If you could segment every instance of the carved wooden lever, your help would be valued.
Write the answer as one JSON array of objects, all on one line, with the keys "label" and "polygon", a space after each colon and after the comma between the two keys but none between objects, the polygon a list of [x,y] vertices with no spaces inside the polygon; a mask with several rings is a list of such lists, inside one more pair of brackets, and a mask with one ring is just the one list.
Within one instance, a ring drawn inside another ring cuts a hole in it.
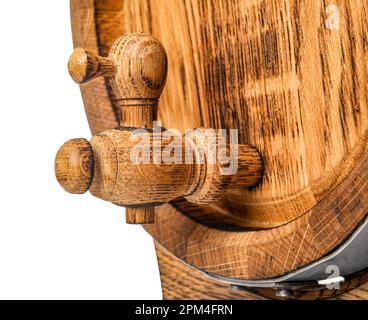
[{"label": "carved wooden lever", "polygon": [[[109,78],[120,108],[121,116],[120,127],[95,135],[90,142],[84,139],[76,139],[66,142],[60,149],[56,157],[55,166],[56,177],[65,190],[72,193],[83,193],[89,190],[95,196],[119,205],[127,207],[127,223],[154,223],[154,206],[182,197],[193,203],[205,205],[221,199],[225,194],[227,189],[254,186],[262,176],[262,161],[258,151],[247,145],[236,145],[236,172],[224,173],[225,163],[209,160],[208,143],[204,145],[197,142],[206,136],[206,130],[197,130],[196,139],[189,141],[187,137],[182,137],[173,134],[171,140],[161,140],[158,148],[153,146],[157,135],[162,136],[162,131],[152,130],[154,122],[157,118],[158,99],[163,89],[167,73],[167,57],[163,46],[154,38],[146,34],[132,34],[118,39],[112,47],[108,58],[99,57],[81,48],[76,49],[70,58],[69,69],[72,78],[78,83],[84,83],[98,76],[104,76]],[[182,161],[162,162],[162,155],[170,149],[173,138],[180,151],[175,153]],[[146,162],[134,156],[139,138],[147,142],[143,150],[147,151]],[[194,155],[193,161],[184,160],[186,154]],[[230,145],[226,144],[225,151],[229,151]],[[146,128],[146,131],[134,130],[138,128]],[[157,161],[157,151],[161,161]],[[198,161],[199,156],[203,157]]]}]

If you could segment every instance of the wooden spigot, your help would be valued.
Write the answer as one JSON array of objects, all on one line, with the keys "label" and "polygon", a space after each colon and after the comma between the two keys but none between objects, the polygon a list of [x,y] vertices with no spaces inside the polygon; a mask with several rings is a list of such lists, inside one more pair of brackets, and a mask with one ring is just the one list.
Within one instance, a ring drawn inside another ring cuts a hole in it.
[{"label": "wooden spigot", "polygon": [[[120,111],[120,126],[124,127],[143,128],[152,128],[153,122],[157,120],[158,106],[158,101],[164,87],[167,75],[167,57],[165,49],[158,40],[148,34],[138,33],[120,37],[113,45],[107,58],[101,57],[93,54],[81,48],[76,48],[70,58],[68,68],[71,76],[76,83],[83,84],[97,77],[102,76],[109,79],[115,95]],[[141,224],[154,222],[154,206],[147,206],[138,208],[127,208],[126,213],[126,219],[127,223],[137,223]]]},{"label": "wooden spigot", "polygon": [[[55,173],[60,184],[68,192],[80,194],[89,190],[94,196],[127,208],[127,223],[154,223],[154,207],[181,197],[190,202],[200,205],[208,205],[219,200],[226,195],[228,189],[255,186],[262,177],[263,167],[261,157],[257,150],[248,145],[236,145],[237,155],[237,171],[230,174],[223,174],[224,164],[220,162],[211,162],[205,145],[198,143],[206,134],[204,129],[197,129],[198,139],[188,142],[188,137],[176,137],[181,145],[182,155],[193,154],[198,158],[200,154],[205,155],[201,161],[188,161],[158,162],[152,161],[157,148],[152,147],[156,132],[152,128],[157,116],[158,101],[165,83],[167,72],[167,57],[163,46],[154,38],[146,34],[132,34],[118,39],[112,47],[108,58],[102,58],[80,48],[76,49],[70,58],[69,69],[72,78],[78,83],[82,84],[98,76],[103,76],[109,79],[119,105],[121,116],[119,127],[96,135],[89,141],[82,139],[74,139],[67,142],[60,148],[55,161]],[[148,138],[148,158],[152,160],[145,163],[135,163],[132,159],[132,152],[137,148],[136,129],[144,129]],[[160,154],[164,153],[171,141],[160,142],[159,149]]]}]

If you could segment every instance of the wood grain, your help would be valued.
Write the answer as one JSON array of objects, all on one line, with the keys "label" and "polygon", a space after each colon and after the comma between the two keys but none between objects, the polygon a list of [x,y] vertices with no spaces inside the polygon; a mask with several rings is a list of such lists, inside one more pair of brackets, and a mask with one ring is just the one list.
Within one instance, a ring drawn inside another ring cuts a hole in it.
[{"label": "wood grain", "polygon": [[[227,284],[208,277],[199,271],[186,265],[170,254],[156,243],[156,252],[158,259],[163,295],[164,299],[176,299],[185,300],[189,299],[204,300],[259,300],[272,299],[287,300],[276,296],[274,289],[259,288],[247,289],[236,289]],[[330,299],[332,298],[340,300],[368,300],[368,273],[364,272],[356,275],[341,285],[340,289],[334,290],[323,289],[315,291],[303,291],[295,293],[289,300],[311,300]]]},{"label": "wood grain", "polygon": [[235,216],[249,227],[265,228],[283,224],[296,218],[312,208],[339,184],[349,174],[361,157],[367,143],[368,112],[367,89],[367,2],[362,0],[352,1],[344,0],[336,1],[341,17],[340,30],[325,28],[326,21],[329,17],[326,11],[328,3],[318,0],[200,1],[127,0],[120,2],[123,15],[121,21],[124,31],[148,30],[160,39],[167,50],[170,67],[167,85],[161,100],[160,117],[165,127],[183,129],[198,126],[217,128],[239,128],[240,142],[256,146],[265,159],[266,167],[265,177],[259,186],[251,190],[234,190],[224,203],[217,204],[217,211],[229,216]]},{"label": "wood grain", "polygon": [[65,143],[59,150],[55,159],[55,175],[59,183],[64,189],[65,191],[76,194],[83,194],[89,189],[92,182],[94,171],[94,158],[92,146],[86,139],[73,139]]},{"label": "wood grain", "polygon": [[[94,177],[88,177],[90,191],[95,196],[127,208],[126,219],[127,223],[149,224],[154,222],[154,205],[161,204],[182,197],[192,203],[200,205],[208,205],[221,199],[229,189],[249,187],[257,184],[262,177],[263,169],[262,160],[257,150],[247,145],[238,145],[237,140],[231,144],[227,144],[226,137],[219,138],[215,130],[201,129],[195,130],[193,136],[182,138],[176,134],[180,149],[180,159],[173,159],[168,163],[164,152],[173,142],[162,137],[167,131],[159,129],[158,135],[153,130],[157,116],[158,102],[166,81],[167,71],[167,56],[164,48],[158,40],[146,33],[135,33],[119,37],[114,43],[107,57],[101,57],[83,48],[76,48],[69,59],[68,67],[70,75],[76,83],[83,85],[100,76],[108,79],[120,112],[120,126],[115,130],[109,130],[94,136],[91,141],[90,152],[79,152],[79,157],[74,154],[79,151],[77,146],[66,144],[61,149],[63,156],[56,159],[57,167],[68,173],[70,166],[65,166],[64,158],[72,158],[77,162],[94,157]],[[148,159],[143,161],[138,159],[138,150],[133,161],[132,152],[143,143],[139,152],[148,149]],[[159,139],[159,150],[153,145]],[[227,166],[232,167],[232,171],[226,173]],[[232,157],[233,161],[228,164],[227,157]],[[69,185],[64,183],[63,187],[67,190]],[[64,173],[58,180],[63,182]],[[80,184],[85,185],[84,176]],[[176,154],[173,146],[169,149]],[[159,151],[159,159],[155,155]],[[70,170],[72,176],[75,170]],[[214,150],[214,155],[209,153]]]},{"label": "wood grain", "polygon": [[102,76],[108,78],[112,77],[116,73],[116,69],[114,64],[106,58],[95,55],[88,51],[82,48],[76,48],[68,61],[68,70],[72,78],[75,82],[79,84],[83,84],[88,82],[98,77]]},{"label": "wood grain", "polygon": [[[209,204],[225,196],[228,189],[243,187],[257,183],[262,172],[261,160],[257,151],[250,147],[243,145],[237,146],[239,150],[239,166],[236,173],[227,175],[221,175],[222,164],[218,162],[213,164],[208,161],[207,154],[202,163],[182,161],[178,162],[158,159],[158,155],[164,159],[166,150],[171,151],[172,139],[161,140],[158,146],[153,147],[157,140],[157,133],[151,130],[138,131],[134,128],[124,127],[119,127],[93,136],[90,142],[84,139],[74,139],[67,142],[60,148],[55,161],[55,168],[57,179],[66,191],[73,193],[83,193],[89,189],[94,196],[118,205],[133,209],[137,214],[137,208],[142,207],[142,214],[149,215],[147,207],[151,205],[160,205],[180,197],[184,197],[196,204]],[[180,144],[181,159],[187,154],[194,154],[202,145],[188,144],[180,136],[175,138]],[[139,159],[144,151],[146,159]],[[141,221],[139,217],[133,217],[134,221]],[[147,223],[146,217],[143,223]]]},{"label": "wood grain", "polygon": [[[68,68],[70,74],[74,81],[80,84],[84,84],[100,76],[108,80],[115,100],[118,105],[120,118],[120,126],[131,128],[153,128],[153,122],[157,120],[158,101],[165,83],[167,74],[167,58],[165,50],[158,40],[147,34],[141,33],[137,33],[126,36],[122,36],[117,39],[109,52],[108,57],[101,57],[82,48],[75,49],[69,60]],[[141,209],[138,207],[126,209],[126,223],[147,224],[154,222],[154,207],[147,206]],[[95,184],[92,190],[98,190],[102,187]],[[97,195],[101,193],[94,191]],[[109,178],[112,173],[108,173]]]},{"label": "wood grain", "polygon": [[360,224],[368,215],[368,153],[365,154],[360,163],[346,180],[333,192],[328,195],[321,203],[298,219],[280,227],[264,230],[249,230],[230,228],[215,228],[200,224],[183,215],[177,210],[168,206],[159,209],[156,215],[157,223],[147,228],[150,233],[158,243],[175,256],[198,269],[210,273],[236,279],[266,279],[281,276],[308,264],[326,255],[341,244]]},{"label": "wood grain", "polygon": [[[271,1],[268,5],[262,0],[250,1],[221,0],[217,5],[211,1],[197,1],[127,0],[123,1],[97,1],[95,6],[86,2],[85,6],[94,11],[94,21],[99,41],[96,47],[105,52],[112,44],[117,34],[141,31],[149,32],[160,39],[167,50],[170,67],[166,89],[163,94],[159,115],[165,127],[182,129],[195,127],[232,128],[239,129],[240,142],[255,146],[264,156],[267,167],[265,178],[259,186],[251,190],[234,190],[225,201],[217,204],[213,211],[226,221],[233,217],[233,222],[245,226],[262,228],[280,225],[296,218],[315,206],[348,175],[361,157],[366,145],[368,119],[366,78],[367,74],[367,26],[367,3],[361,0],[353,2],[345,0],[337,1],[341,16],[340,30],[331,30],[325,27],[325,22],[329,17],[326,11],[327,4],[319,0],[308,1],[294,0]],[[78,12],[78,8],[73,8],[73,12]]]},{"label": "wood grain", "polygon": [[[108,80],[102,78],[98,78],[81,87],[81,91],[85,107],[87,117],[92,133],[93,134],[101,132],[118,126],[118,112],[114,106],[112,92]],[[109,41],[108,49],[103,45],[100,36],[105,32],[100,32],[99,27],[96,23],[97,12],[94,6],[95,0],[83,0],[81,1],[70,1],[72,19],[71,19],[73,35],[73,41],[76,47],[82,47],[92,53],[107,57],[108,51],[113,43],[123,32],[121,32]]]},{"label": "wood grain", "polygon": [[[167,58],[166,51],[158,40],[147,34],[139,33],[125,37],[121,37],[116,40],[111,49],[108,57],[118,65],[115,80],[110,82],[120,113],[120,126],[126,127],[145,128],[153,129],[153,122],[157,120],[158,102],[165,84],[167,76]],[[153,206],[149,207],[147,206],[143,208],[126,208],[126,222],[132,224],[145,224],[154,223],[155,211]],[[153,198],[152,203],[156,202]]]},{"label": "wood grain", "polygon": [[[160,208],[155,226],[147,229],[164,247],[175,255],[202,270],[235,278],[262,278],[283,274],[324,256],[344,241],[368,213],[367,200],[367,128],[368,118],[367,89],[367,56],[368,44],[367,3],[362,0],[351,1],[343,0],[334,1],[340,10],[341,24],[340,29],[328,29],[325,22],[330,17],[326,10],[327,2],[318,0],[265,0],[246,1],[224,0],[215,1],[175,0],[113,0],[109,1],[71,0],[74,44],[106,56],[114,40],[122,34],[139,31],[148,32],[159,38],[168,52],[169,70],[167,84],[162,96],[159,117],[167,128],[219,127],[238,128],[241,141],[255,146],[265,157],[266,175],[261,184],[252,190],[236,190],[226,196],[225,200],[206,208],[194,207],[183,200],[178,201]],[[109,84],[97,79],[82,89],[87,116],[93,133],[113,128],[118,124],[118,105],[111,95],[112,90]],[[187,291],[187,297],[194,296],[193,291]]]}]

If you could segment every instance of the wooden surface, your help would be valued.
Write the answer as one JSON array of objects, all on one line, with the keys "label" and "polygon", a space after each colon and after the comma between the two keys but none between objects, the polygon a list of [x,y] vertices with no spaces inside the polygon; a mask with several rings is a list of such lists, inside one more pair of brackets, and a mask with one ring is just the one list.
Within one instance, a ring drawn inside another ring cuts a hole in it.
[{"label": "wooden surface", "polygon": [[[137,142],[132,131],[126,130],[122,129],[110,130],[94,136],[91,141],[96,156],[95,165],[95,176],[92,184],[90,190],[93,195],[97,197],[122,206],[131,207],[147,206],[153,204],[162,204],[181,196],[185,195],[193,183],[192,169],[190,164],[156,164],[151,161],[146,164],[136,164],[131,161],[131,150],[136,147]],[[154,139],[151,133],[149,143]],[[150,159],[154,153],[150,150]],[[162,144],[162,148],[166,148],[166,144]]]},{"label": "wooden surface", "polygon": [[128,0],[124,1],[97,1],[95,19],[99,29],[101,51],[110,46],[113,37],[117,32],[126,33],[138,31],[146,31],[159,38],[167,50],[170,68],[166,88],[162,96],[159,114],[164,127],[183,129],[195,127],[238,128],[241,142],[256,146],[265,158],[267,169],[263,182],[255,189],[234,191],[214,210],[226,220],[233,216],[249,227],[269,227],[282,224],[294,219],[313,207],[321,200],[349,174],[361,156],[366,145],[368,120],[366,47],[367,29],[367,3],[363,0],[352,1],[342,0],[336,2],[340,9],[340,30],[329,29],[325,26],[329,16],[326,12],[327,4],[320,0],[269,0],[246,1],[224,0],[219,1],[175,0]]},{"label": "wooden surface", "polygon": [[[184,264],[156,244],[156,252],[158,259],[162,288],[164,299],[177,299],[184,300],[188,299],[209,300],[253,300],[276,299],[283,299],[276,296],[274,289],[256,289],[240,290],[232,288],[228,284],[214,280],[208,277],[202,273]],[[340,300],[368,300],[368,274],[364,273],[356,276],[341,285],[339,289],[333,290],[323,289],[314,291],[294,293],[294,297],[288,299],[306,300],[327,299],[333,298]]]},{"label": "wooden surface", "polygon": [[94,158],[91,144],[85,139],[73,139],[65,143],[58,152],[55,159],[55,175],[58,181],[65,191],[76,194],[83,194],[89,189],[92,182],[94,171]]},{"label": "wooden surface", "polygon": [[[159,117],[167,128],[215,127],[239,128],[241,142],[256,146],[265,157],[266,175],[260,186],[251,190],[240,190],[227,194],[226,199],[208,208],[194,207],[183,201],[164,206],[158,210],[158,220],[153,227],[148,229],[165,248],[198,268],[221,275],[238,278],[256,278],[280,275],[325,255],[340,244],[359,224],[368,212],[367,199],[367,101],[367,3],[362,0],[353,1],[343,0],[336,1],[341,13],[341,24],[339,30],[326,28],[326,22],[330,17],[326,10],[326,2],[317,0],[243,1],[228,0],[214,1],[116,0],[105,1],[71,0],[74,45],[106,56],[114,40],[121,34],[145,30],[160,39],[168,52],[169,68],[167,84],[162,96]],[[96,79],[81,89],[92,133],[98,133],[116,126],[119,116],[118,105],[112,97],[110,84],[101,79]]]},{"label": "wooden surface", "polygon": [[107,58],[101,57],[90,52],[82,48],[76,48],[70,57],[68,64],[68,70],[72,78],[75,82],[79,84],[83,84],[88,82],[96,78],[101,76],[106,78],[110,78],[114,76],[116,72],[116,68],[113,62]]},{"label": "wooden surface", "polygon": [[[283,224],[305,213],[319,202],[349,174],[365,150],[368,122],[366,45],[367,31],[367,3],[362,0],[352,1],[338,0],[341,21],[339,30],[327,28],[328,15],[323,1],[286,0],[272,1],[266,6],[264,1],[243,1],[221,0],[218,5],[210,1],[118,0],[93,2],[72,0],[74,41],[106,55],[113,42],[121,34],[145,30],[160,39],[167,51],[170,67],[166,88],[163,93],[159,115],[164,127],[181,129],[197,127],[239,128],[241,143],[249,143],[261,151],[267,165],[265,177],[259,186],[251,190],[237,190],[228,195],[226,200],[217,204],[212,214],[227,221],[233,217],[233,222],[242,226],[262,228]],[[117,104],[109,99],[112,91],[102,81],[83,89],[92,131],[100,131],[113,127],[116,123]],[[98,93],[98,99],[89,100]]]},{"label": "wooden surface", "polygon": [[368,214],[368,153],[366,153],[360,164],[355,168],[351,174],[335,191],[331,193],[319,204],[300,218],[283,226],[272,229],[247,231],[241,229],[212,227],[200,224],[182,214],[176,209],[170,206],[160,207],[156,214],[156,223],[146,228],[156,241],[175,256],[200,270],[230,278],[239,279],[265,279],[279,276],[306,265],[326,255],[343,243],[346,238],[362,221]]}]

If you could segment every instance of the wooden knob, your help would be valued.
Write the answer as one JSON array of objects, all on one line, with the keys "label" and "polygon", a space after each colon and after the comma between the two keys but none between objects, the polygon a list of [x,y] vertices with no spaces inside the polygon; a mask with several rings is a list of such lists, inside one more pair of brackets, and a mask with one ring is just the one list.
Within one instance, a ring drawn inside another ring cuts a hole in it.
[{"label": "wooden knob", "polygon": [[120,125],[127,127],[140,127],[151,128],[153,121],[157,120],[158,104],[158,100],[164,87],[167,75],[168,65],[167,55],[165,49],[159,41],[150,35],[143,33],[136,33],[118,38],[112,46],[108,57],[106,58],[96,55],[82,48],[75,49],[70,58],[68,66],[69,72],[73,80],[79,84],[85,83],[97,77],[102,76],[110,79],[110,83],[115,95],[115,99],[120,111]]},{"label": "wooden knob", "polygon": [[81,84],[85,83],[99,76],[110,77],[114,75],[115,71],[115,67],[108,59],[95,55],[88,51],[82,48],[76,48],[70,57],[68,65],[68,69],[70,74],[72,78],[76,83]]},{"label": "wooden knob", "polygon": [[128,100],[124,105],[156,105],[164,87],[167,75],[168,64],[166,51],[160,42],[150,35],[142,33],[136,33],[118,38],[113,45],[107,58],[96,55],[82,48],[75,49],[69,59],[68,68],[70,74],[73,80],[79,84],[85,83],[97,77],[102,76],[110,79],[115,95],[116,100]]},{"label": "wooden knob", "polygon": [[116,69],[116,73],[112,83],[115,94],[117,99],[138,100],[146,100],[142,104],[152,104],[149,100],[159,98],[164,87],[166,79],[168,66],[166,51],[160,42],[150,35],[142,33],[137,33],[122,37],[115,42],[110,50],[109,61],[115,65]]},{"label": "wooden knob", "polygon": [[81,138],[79,139],[73,139],[66,142],[59,150],[55,159],[55,174],[57,179],[60,184],[67,192],[75,194],[84,194],[90,187],[92,182],[94,169],[94,156],[91,144],[85,139]]}]

